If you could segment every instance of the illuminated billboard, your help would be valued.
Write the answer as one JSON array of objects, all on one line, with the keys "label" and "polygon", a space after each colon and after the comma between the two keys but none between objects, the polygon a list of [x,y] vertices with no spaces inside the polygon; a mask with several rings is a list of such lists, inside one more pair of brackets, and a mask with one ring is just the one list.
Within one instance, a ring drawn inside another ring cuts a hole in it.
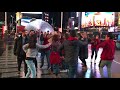
[{"label": "illuminated billboard", "polygon": [[33,19],[21,19],[21,25],[23,26],[27,26],[27,24]]},{"label": "illuminated billboard", "polygon": [[29,14],[42,14],[42,12],[20,12],[23,14],[23,13],[26,14],[24,13]]},{"label": "illuminated billboard", "polygon": [[86,27],[95,26],[114,26],[115,13],[113,12],[82,12],[82,20],[81,25],[82,23],[82,28]]},{"label": "illuminated billboard", "polygon": [[120,12],[118,12],[118,26],[120,26]]}]

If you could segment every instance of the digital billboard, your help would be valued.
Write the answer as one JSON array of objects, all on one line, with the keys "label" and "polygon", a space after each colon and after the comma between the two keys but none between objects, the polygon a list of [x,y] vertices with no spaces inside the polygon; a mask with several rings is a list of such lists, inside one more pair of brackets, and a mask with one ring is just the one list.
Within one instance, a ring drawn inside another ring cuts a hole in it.
[{"label": "digital billboard", "polygon": [[21,25],[23,26],[27,26],[27,24],[33,19],[21,19]]},{"label": "digital billboard", "polygon": [[118,12],[118,26],[120,26],[120,12]]},{"label": "digital billboard", "polygon": [[82,28],[86,27],[95,26],[114,26],[115,13],[113,12],[82,12],[82,20],[81,25],[82,23]]}]

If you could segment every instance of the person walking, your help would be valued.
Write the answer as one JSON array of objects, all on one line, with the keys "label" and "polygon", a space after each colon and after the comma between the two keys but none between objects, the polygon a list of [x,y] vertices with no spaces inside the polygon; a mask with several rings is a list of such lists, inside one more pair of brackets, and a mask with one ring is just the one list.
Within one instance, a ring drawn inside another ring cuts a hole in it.
[{"label": "person walking", "polygon": [[[48,67],[46,68],[50,69],[51,65],[50,67],[50,62],[49,58],[50,54],[50,47],[49,47],[45,49],[41,49],[41,64],[40,68],[42,68],[44,64],[44,59],[45,55],[47,59]],[[48,40],[50,39],[50,35],[47,34],[44,38],[43,46],[44,45],[45,45],[49,43]]]},{"label": "person walking", "polygon": [[106,66],[107,68],[108,78],[111,78],[112,77],[111,72],[111,66],[114,58],[115,52],[115,46],[116,48],[115,43],[113,40],[113,36],[112,33],[108,33],[105,38],[105,41],[101,43],[97,46],[97,50],[99,48],[103,48],[102,54],[101,55],[101,59],[99,65],[100,73],[102,78],[104,78],[103,67]]},{"label": "person walking", "polygon": [[68,39],[63,42],[60,46],[59,50],[60,54],[61,57],[62,55],[62,50],[64,50],[65,58],[64,56],[65,60],[65,61],[68,65],[68,71],[69,69],[68,73],[68,77],[71,78],[75,78],[77,74],[78,59],[79,52],[79,48],[80,48],[82,44],[78,39],[76,36],[76,31],[75,30],[71,30],[70,33],[70,35]]},{"label": "person walking", "polygon": [[54,75],[55,73],[55,77],[58,78],[58,75],[60,71],[60,66],[61,60],[60,55],[58,51],[59,46],[60,48],[61,43],[60,42],[59,35],[54,35],[52,39],[51,51],[50,58],[51,70]]},{"label": "person walking", "polygon": [[14,46],[14,55],[18,56],[17,57],[18,70],[18,74],[20,74],[21,70],[21,65],[23,61],[24,63],[24,72],[26,76],[27,70],[27,64],[25,62],[26,55],[24,51],[23,50],[22,46],[26,44],[27,42],[28,44],[28,39],[26,33],[25,35],[25,31],[24,29],[21,33],[20,32],[18,36],[16,36]]},{"label": "person walking", "polygon": [[87,70],[87,66],[85,58],[86,60],[88,57],[88,42],[87,35],[84,31],[82,34],[81,32],[81,38],[79,40],[83,42],[81,43],[85,43],[80,47],[79,53],[79,57],[82,62],[82,68],[85,70]]}]

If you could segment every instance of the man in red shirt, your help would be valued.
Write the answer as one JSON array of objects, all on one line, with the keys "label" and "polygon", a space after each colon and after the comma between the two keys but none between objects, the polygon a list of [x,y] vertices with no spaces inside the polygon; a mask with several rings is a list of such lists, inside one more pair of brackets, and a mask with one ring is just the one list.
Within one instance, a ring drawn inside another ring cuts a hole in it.
[{"label": "man in red shirt", "polygon": [[[44,58],[46,55],[48,65],[48,69],[52,68],[51,67],[49,58],[50,54],[50,47],[49,47],[45,49],[41,49],[41,64],[40,68],[42,68],[44,64]],[[45,37],[44,35],[44,40],[43,45],[45,45],[49,43],[48,40],[50,39],[50,35],[48,33]]]},{"label": "man in red shirt", "polygon": [[112,33],[108,33],[105,38],[105,41],[98,45],[97,48],[101,48],[99,47],[103,48],[103,50],[101,56],[100,65],[99,63],[101,77],[103,78],[104,76],[103,71],[103,67],[106,66],[107,68],[108,78],[111,78],[111,66],[114,58],[115,50],[115,42],[113,41],[113,37]]}]

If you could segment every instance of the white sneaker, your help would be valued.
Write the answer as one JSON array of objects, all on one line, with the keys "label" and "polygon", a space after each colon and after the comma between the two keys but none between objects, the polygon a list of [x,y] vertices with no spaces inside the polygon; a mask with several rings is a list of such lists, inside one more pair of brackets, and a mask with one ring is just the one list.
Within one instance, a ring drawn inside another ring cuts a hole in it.
[{"label": "white sneaker", "polygon": [[66,70],[62,70],[59,72],[68,72],[67,68]]}]

